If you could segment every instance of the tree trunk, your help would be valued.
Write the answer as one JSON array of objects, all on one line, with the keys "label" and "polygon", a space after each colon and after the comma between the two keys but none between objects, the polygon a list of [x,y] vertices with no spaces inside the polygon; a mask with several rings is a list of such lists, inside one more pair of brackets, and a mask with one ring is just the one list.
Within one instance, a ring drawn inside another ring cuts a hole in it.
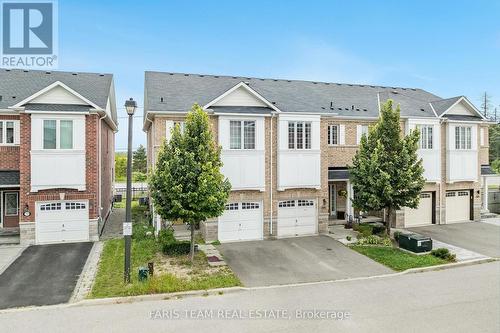
[{"label": "tree trunk", "polygon": [[195,223],[192,221],[190,221],[191,236],[190,251],[190,256],[191,262],[194,262],[194,258],[195,240]]},{"label": "tree trunk", "polygon": [[387,211],[385,219],[386,219],[386,235],[390,237],[391,220],[392,210],[391,208],[387,208],[386,211]]}]

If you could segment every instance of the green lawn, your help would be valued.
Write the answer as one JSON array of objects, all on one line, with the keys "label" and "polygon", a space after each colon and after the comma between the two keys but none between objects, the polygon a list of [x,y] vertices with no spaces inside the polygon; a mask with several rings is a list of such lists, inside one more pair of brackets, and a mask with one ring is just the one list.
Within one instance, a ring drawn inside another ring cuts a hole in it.
[{"label": "green lawn", "polygon": [[392,269],[396,271],[403,271],[407,269],[439,265],[449,263],[446,261],[428,254],[424,255],[417,255],[406,252],[396,248],[377,246],[361,246],[353,245],[355,246],[350,246],[350,248]]}]

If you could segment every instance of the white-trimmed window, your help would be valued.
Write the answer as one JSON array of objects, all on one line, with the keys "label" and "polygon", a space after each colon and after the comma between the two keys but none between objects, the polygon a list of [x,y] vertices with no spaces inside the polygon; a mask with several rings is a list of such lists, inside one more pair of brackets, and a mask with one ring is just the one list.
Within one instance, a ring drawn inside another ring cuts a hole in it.
[{"label": "white-trimmed window", "polygon": [[174,128],[178,125],[181,133],[184,133],[185,127],[185,122],[183,121],[174,121],[173,124],[174,127],[173,126],[172,131],[173,129]]},{"label": "white-trimmed window", "polygon": [[40,205],[40,210],[42,211],[46,211],[61,210],[61,203],[59,202],[55,203],[49,203]]},{"label": "white-trimmed window", "polygon": [[225,210],[238,210],[239,206],[239,204],[237,203],[229,203],[231,204],[226,204],[225,206]]},{"label": "white-trimmed window", "polygon": [[67,120],[45,119],[43,122],[43,149],[73,149],[73,120]]},{"label": "white-trimmed window", "polygon": [[17,120],[0,120],[0,145],[13,145],[18,143],[16,139],[17,138],[19,137],[19,121]]},{"label": "white-trimmed window", "polygon": [[66,202],[65,205],[65,209],[68,210],[79,210],[86,209],[86,204],[81,202]]},{"label": "white-trimmed window", "polygon": [[311,135],[312,137],[311,128],[311,122],[295,121],[289,121],[288,124],[288,149],[311,149]]},{"label": "white-trimmed window", "polygon": [[471,127],[463,126],[459,126],[455,127],[455,149],[460,150],[470,150],[471,148],[471,131],[472,131]]},{"label": "white-trimmed window", "polygon": [[249,202],[243,202],[242,204],[242,208],[243,210],[254,209],[259,209],[259,203]]},{"label": "white-trimmed window", "polygon": [[314,206],[314,201],[310,200],[298,200],[298,205],[299,207],[308,206]]},{"label": "white-trimmed window", "polygon": [[425,125],[420,125],[416,127],[419,129],[420,135],[419,148],[422,149],[433,149],[433,126]]},{"label": "white-trimmed window", "polygon": [[5,216],[17,216],[19,212],[19,205],[18,192],[8,192],[4,194],[5,204]]},{"label": "white-trimmed window", "polygon": [[339,133],[340,135],[339,125],[328,125],[328,145],[338,145],[339,143]]},{"label": "white-trimmed window", "polygon": [[255,121],[244,120],[242,121],[230,120],[230,149],[255,149]]},{"label": "white-trimmed window", "polygon": [[280,209],[281,208],[295,207],[295,200],[290,200],[286,201],[280,201],[278,205]]},{"label": "white-trimmed window", "polygon": [[369,130],[369,126],[367,125],[361,125],[361,136],[366,135],[368,137]]}]

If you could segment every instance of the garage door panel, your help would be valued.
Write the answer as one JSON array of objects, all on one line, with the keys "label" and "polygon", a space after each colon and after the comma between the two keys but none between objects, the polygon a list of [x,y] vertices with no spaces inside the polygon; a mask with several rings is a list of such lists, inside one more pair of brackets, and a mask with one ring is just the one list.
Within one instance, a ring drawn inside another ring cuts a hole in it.
[{"label": "garage door panel", "polygon": [[457,191],[446,191],[446,223],[458,223],[470,221],[470,190],[461,190]]},{"label": "garage door panel", "polygon": [[432,193],[425,192],[420,194],[420,199],[419,206],[415,209],[405,207],[405,226],[408,227],[426,225],[432,224],[433,207],[432,202]]},{"label": "garage door panel", "polygon": [[311,235],[316,233],[316,229],[317,221],[315,200],[300,199],[298,200],[292,200],[280,201],[278,204],[278,237],[285,237],[296,236]]},{"label": "garage door panel", "polygon": [[88,201],[54,201],[52,202],[36,202],[36,209],[35,223],[36,233],[36,241],[38,244],[49,243],[89,241],[89,222]]},{"label": "garage door panel", "polygon": [[226,205],[226,209],[223,214],[219,217],[218,224],[218,237],[219,241],[224,242],[248,240],[255,240],[262,239],[262,229],[263,223],[262,210],[262,206],[261,202],[239,202]]}]

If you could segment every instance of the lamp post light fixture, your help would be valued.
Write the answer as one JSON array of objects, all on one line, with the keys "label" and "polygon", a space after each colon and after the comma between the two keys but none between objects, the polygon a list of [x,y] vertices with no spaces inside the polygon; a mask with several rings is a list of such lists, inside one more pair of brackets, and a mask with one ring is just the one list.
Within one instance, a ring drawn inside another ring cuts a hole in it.
[{"label": "lamp post light fixture", "polygon": [[132,165],[132,148],[133,126],[133,116],[138,104],[131,98],[125,102],[125,108],[128,115],[128,140],[127,163],[127,172],[126,195],[126,209],[125,220],[123,224],[123,232],[125,243],[125,256],[124,279],[125,283],[130,283],[130,273],[131,251],[132,220],[131,215],[131,199]]}]

